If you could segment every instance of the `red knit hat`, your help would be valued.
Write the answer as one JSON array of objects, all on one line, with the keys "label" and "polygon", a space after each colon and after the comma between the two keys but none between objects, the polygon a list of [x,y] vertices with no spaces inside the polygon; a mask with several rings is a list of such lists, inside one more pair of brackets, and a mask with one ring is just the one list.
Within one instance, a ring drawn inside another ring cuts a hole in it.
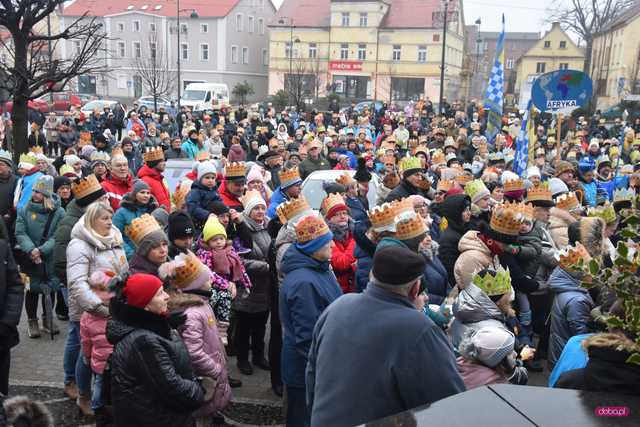
[{"label": "red knit hat", "polygon": [[158,277],[148,274],[138,273],[130,276],[126,282],[123,292],[127,299],[127,304],[134,307],[143,308],[149,303],[156,293],[163,285],[162,281]]}]

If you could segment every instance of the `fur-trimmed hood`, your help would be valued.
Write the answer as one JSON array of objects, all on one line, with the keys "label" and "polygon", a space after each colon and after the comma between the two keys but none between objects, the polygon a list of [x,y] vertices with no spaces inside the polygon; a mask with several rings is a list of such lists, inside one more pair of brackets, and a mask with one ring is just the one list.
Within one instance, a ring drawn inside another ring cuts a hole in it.
[{"label": "fur-trimmed hood", "polygon": [[[52,415],[43,403],[31,400],[28,396],[16,396],[7,399],[0,403],[0,409],[6,417],[6,423],[11,426],[16,425],[28,425],[34,427],[54,427],[54,421]],[[1,413],[0,420],[4,421]]]},{"label": "fur-trimmed hood", "polygon": [[568,232],[569,241],[572,242],[579,241],[587,250],[592,257],[599,257],[603,254],[604,246],[604,233],[606,225],[603,219],[598,217],[587,217],[580,219],[579,224],[574,225],[569,227]]},{"label": "fur-trimmed hood", "polygon": [[583,341],[582,346],[587,352],[591,349],[600,348],[606,348],[624,352],[634,352],[634,343],[632,340],[620,333],[613,333],[607,332],[605,333],[599,333],[588,337]]},{"label": "fur-trimmed hood", "polygon": [[199,306],[205,304],[206,300],[202,297],[196,294],[174,291],[169,293],[170,297],[168,303],[168,308],[170,312],[179,311],[183,311],[190,307]]}]

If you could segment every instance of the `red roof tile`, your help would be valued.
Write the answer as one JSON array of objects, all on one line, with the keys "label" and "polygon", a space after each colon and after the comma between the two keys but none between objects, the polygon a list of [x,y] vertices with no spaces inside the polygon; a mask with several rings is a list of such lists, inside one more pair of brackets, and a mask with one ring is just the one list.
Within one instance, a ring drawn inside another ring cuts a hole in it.
[{"label": "red roof tile", "polygon": [[[76,0],[71,4],[64,8],[63,16],[82,16],[85,12],[92,16],[104,16],[134,11],[156,15],[170,17],[176,16],[176,0]],[[181,12],[181,16],[186,16],[190,15],[191,9],[195,9],[197,13],[200,17],[225,17],[236,6],[239,0],[180,0],[180,8],[189,10]]]}]

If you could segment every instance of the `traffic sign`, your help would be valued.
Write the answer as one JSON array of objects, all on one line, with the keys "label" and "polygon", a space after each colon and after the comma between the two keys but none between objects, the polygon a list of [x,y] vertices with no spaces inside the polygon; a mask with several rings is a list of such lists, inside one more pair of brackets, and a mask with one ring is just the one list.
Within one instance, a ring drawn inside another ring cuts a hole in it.
[{"label": "traffic sign", "polygon": [[588,75],[580,71],[574,70],[558,70],[539,76],[535,81],[532,88],[532,100],[537,109],[547,112],[558,112],[567,114],[577,108],[586,106],[591,98],[592,94],[592,82]]}]

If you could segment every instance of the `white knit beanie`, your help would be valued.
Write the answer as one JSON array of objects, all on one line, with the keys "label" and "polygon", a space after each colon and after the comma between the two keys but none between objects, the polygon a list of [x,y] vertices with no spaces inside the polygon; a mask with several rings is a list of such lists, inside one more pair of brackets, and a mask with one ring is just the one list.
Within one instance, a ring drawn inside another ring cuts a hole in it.
[{"label": "white knit beanie", "polygon": [[561,179],[554,177],[549,180],[549,188],[551,192],[553,197],[555,197],[560,194],[568,192],[569,190],[567,186]]},{"label": "white knit beanie", "polygon": [[471,338],[470,343],[465,349],[466,355],[474,358],[486,366],[493,368],[499,364],[506,357],[511,354],[514,350],[515,339],[513,334],[509,331],[501,327],[490,326],[479,329]]},{"label": "white knit beanie", "polygon": [[214,164],[209,161],[204,161],[206,162],[199,163],[197,167],[197,178],[199,182],[205,174],[213,174],[215,177],[216,173],[216,168]]}]

